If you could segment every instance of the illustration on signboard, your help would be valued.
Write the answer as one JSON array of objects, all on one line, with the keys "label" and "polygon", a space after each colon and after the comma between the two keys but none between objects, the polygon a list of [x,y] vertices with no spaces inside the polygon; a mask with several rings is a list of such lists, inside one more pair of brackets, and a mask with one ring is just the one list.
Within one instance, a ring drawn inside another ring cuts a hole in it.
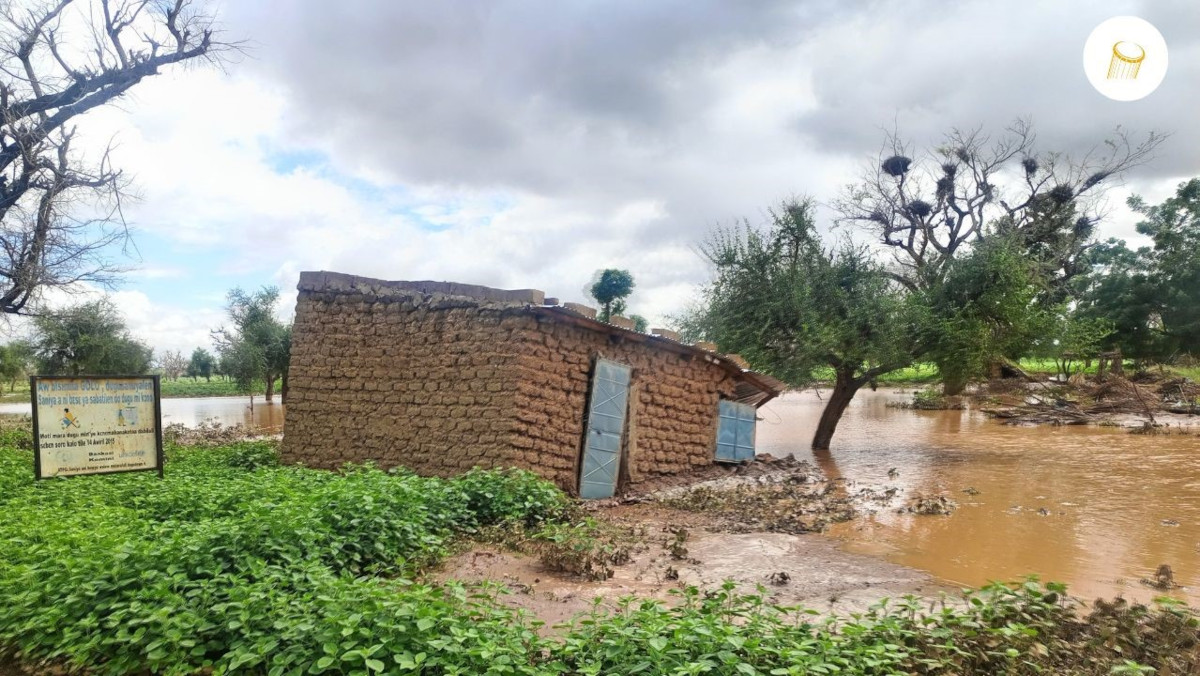
[{"label": "illustration on signboard", "polygon": [[118,417],[117,422],[118,426],[136,426],[138,423],[138,413],[136,407],[130,406],[125,406],[118,410]]},{"label": "illustration on signboard", "polygon": [[63,408],[64,413],[61,422],[63,429],[74,427],[79,428],[80,424],[77,418],[71,413],[69,408]]}]

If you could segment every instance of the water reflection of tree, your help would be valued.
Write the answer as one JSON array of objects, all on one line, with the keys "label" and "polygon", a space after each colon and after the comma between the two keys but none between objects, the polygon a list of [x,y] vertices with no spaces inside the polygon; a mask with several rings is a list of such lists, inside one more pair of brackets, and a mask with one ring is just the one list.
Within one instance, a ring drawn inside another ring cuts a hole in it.
[{"label": "water reflection of tree", "polygon": [[829,481],[834,481],[845,478],[840,469],[830,450],[827,449],[823,450],[814,450],[812,453],[814,461],[817,467]]}]

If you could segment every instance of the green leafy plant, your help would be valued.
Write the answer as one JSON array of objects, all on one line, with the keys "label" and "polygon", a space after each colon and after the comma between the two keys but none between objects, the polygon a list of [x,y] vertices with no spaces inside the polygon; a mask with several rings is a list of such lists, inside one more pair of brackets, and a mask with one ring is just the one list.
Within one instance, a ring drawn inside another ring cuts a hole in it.
[{"label": "green leafy plant", "polygon": [[518,471],[476,471],[449,481],[355,465],[338,473],[274,465],[273,443],[257,441],[222,446],[170,447],[164,480],[144,473],[33,482],[27,433],[0,426],[0,663],[13,658],[34,673],[50,670],[103,675],[131,674],[520,674],[783,675],[796,674],[1053,674],[1067,676],[1195,672],[1200,664],[1200,636],[1195,615],[1176,601],[1153,605],[1096,602],[1085,616],[1055,584],[994,585],[940,603],[912,597],[884,601],[865,612],[836,618],[771,604],[766,593],[738,594],[732,582],[719,589],[684,588],[673,604],[627,598],[612,611],[597,607],[551,636],[541,635],[539,622],[504,603],[500,587],[424,583],[419,575],[446,555],[455,539],[475,537],[481,525],[525,533],[529,523],[540,524],[532,541],[560,570],[602,576],[626,559],[636,539],[630,529],[578,516],[568,499],[550,484]]},{"label": "green leafy plant", "polygon": [[593,580],[606,580],[614,574],[613,567],[627,563],[631,557],[628,531],[590,518],[586,518],[574,523],[549,523],[533,536],[533,548],[542,564],[550,570],[563,572]]}]

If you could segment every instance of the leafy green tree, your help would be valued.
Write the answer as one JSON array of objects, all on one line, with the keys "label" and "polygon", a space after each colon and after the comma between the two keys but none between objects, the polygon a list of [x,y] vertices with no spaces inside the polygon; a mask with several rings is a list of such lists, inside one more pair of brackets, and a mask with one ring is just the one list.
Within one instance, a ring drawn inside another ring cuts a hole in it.
[{"label": "leafy green tree", "polygon": [[220,350],[220,370],[234,382],[239,392],[249,395],[253,407],[253,388],[256,382],[263,378],[266,371],[266,358],[263,350],[246,340],[238,339],[226,342]]},{"label": "leafy green tree", "polygon": [[191,355],[186,371],[186,375],[195,379],[199,377],[205,377],[207,381],[211,382],[211,378],[216,367],[216,360],[213,355],[203,348],[196,348]]},{"label": "leafy green tree", "polygon": [[615,269],[607,269],[600,271],[590,289],[590,294],[602,306],[598,317],[603,321],[607,321],[611,316],[624,314],[626,308],[625,300],[632,292],[635,285],[633,277],[627,270]]},{"label": "leafy green tree", "polygon": [[944,275],[925,294],[930,316],[924,327],[928,355],[938,366],[943,379],[944,394],[958,395],[970,379],[985,376],[993,366],[1023,356],[1042,338],[1053,321],[1057,308],[1048,308],[1046,302],[1038,302],[1045,289],[1046,280],[1037,260],[1030,257],[1021,242],[998,236],[982,241],[968,252],[948,262]]},{"label": "leafy green tree", "polygon": [[1078,317],[1106,323],[1112,330],[1101,340],[1101,348],[1107,350],[1120,350],[1124,356],[1143,361],[1164,359],[1171,350],[1169,342],[1159,329],[1160,298],[1155,284],[1151,278],[1152,256],[1148,246],[1133,251],[1121,240],[1111,239],[1098,245],[1089,252],[1092,259],[1092,271],[1080,279],[1076,293],[1078,301],[1075,313]]},{"label": "leafy green tree", "polygon": [[1077,312],[1058,316],[1050,323],[1034,355],[1054,359],[1058,374],[1064,378],[1068,377],[1082,369],[1083,365],[1096,358],[1102,350],[1105,339],[1114,332],[1112,325],[1108,320],[1080,316]]},{"label": "leafy green tree", "polygon": [[867,249],[844,242],[826,250],[815,229],[812,201],[792,201],[771,212],[772,223],[760,230],[749,226],[718,230],[701,247],[701,252],[715,268],[715,278],[704,288],[701,300],[682,326],[687,334],[714,341],[724,350],[740,354],[754,366],[798,387],[812,383],[822,371],[832,370],[836,379],[812,441],[813,450],[827,450],[838,423],[857,391],[878,376],[910,364],[920,352],[918,329],[925,315],[871,257]]},{"label": "leafy green tree", "polygon": [[152,362],[153,350],[131,336],[123,319],[113,304],[107,298],[76,306],[58,313],[38,316],[34,321],[35,337],[33,345],[35,359],[39,372],[46,375],[124,374],[142,374],[148,371]]},{"label": "leafy green tree", "polygon": [[1111,240],[1092,251],[1094,269],[1079,286],[1079,315],[1110,322],[1114,331],[1105,339],[1106,347],[1119,348],[1124,355],[1140,360],[1163,360],[1179,354],[1200,355],[1200,177],[1180,184],[1175,195],[1156,206],[1147,205],[1140,196],[1132,196],[1127,204],[1144,219],[1137,225],[1138,232],[1151,238],[1152,246],[1131,250],[1123,241]]},{"label": "leafy green tree", "polygon": [[1200,356],[1200,177],[1178,185],[1176,194],[1157,206],[1148,206],[1140,196],[1130,197],[1129,206],[1145,218],[1137,226],[1139,232],[1152,238],[1148,282],[1157,294],[1157,318],[1150,317],[1172,352]]},{"label": "leafy green tree", "polygon": [[265,399],[269,402],[273,401],[276,383],[280,383],[286,400],[288,363],[292,329],[278,320],[275,315],[280,293],[277,287],[267,286],[254,293],[248,293],[237,287],[228,293],[228,313],[233,327],[214,330],[214,340],[221,357],[221,370],[239,383],[250,382],[260,378],[265,382]]},{"label": "leafy green tree", "polygon": [[18,379],[29,375],[34,371],[33,346],[27,341],[19,340],[0,347],[0,377],[9,383],[9,392],[15,391],[15,386]]},{"label": "leafy green tree", "polygon": [[648,331],[649,327],[649,322],[645,317],[635,314],[629,317],[634,323],[635,330],[644,333]]}]

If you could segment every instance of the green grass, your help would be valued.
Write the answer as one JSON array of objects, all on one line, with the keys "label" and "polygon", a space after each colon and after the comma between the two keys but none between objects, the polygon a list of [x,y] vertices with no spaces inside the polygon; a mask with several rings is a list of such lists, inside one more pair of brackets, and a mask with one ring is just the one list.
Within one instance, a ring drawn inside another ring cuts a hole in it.
[{"label": "green grass", "polygon": [[1200,365],[1196,366],[1186,367],[1167,367],[1170,371],[1184,377],[1186,377],[1194,381],[1200,382]]},{"label": "green grass", "polygon": [[[940,375],[936,366],[931,363],[921,363],[884,374],[876,378],[879,385],[908,386],[932,384],[940,382]],[[1027,358],[1019,361],[1020,367],[1028,373],[1045,374],[1057,374],[1058,368],[1054,360],[1046,359]],[[1200,367],[1175,367],[1167,366],[1166,370],[1200,381]],[[1096,375],[1099,363],[1093,359],[1090,365],[1085,365],[1082,361],[1071,364],[1073,373],[1077,371],[1089,375]],[[817,371],[817,382],[824,384],[832,383],[834,378],[833,369],[825,368]],[[1133,368],[1133,361],[1125,360],[1125,372],[1130,372]]]},{"label": "green grass", "polygon": [[[236,382],[224,377],[213,377],[211,382],[201,378],[195,380],[186,377],[182,377],[176,380],[161,379],[162,397],[201,397],[224,396],[248,396],[238,390]],[[257,381],[252,388],[252,392],[261,396],[265,391],[265,384]],[[276,395],[280,384],[276,383]]]},{"label": "green grass", "polygon": [[864,614],[826,619],[806,610],[773,606],[764,594],[737,595],[732,587],[680,590],[676,606],[627,597],[616,611],[587,614],[552,638],[539,634],[537,621],[503,603],[496,589],[422,583],[420,574],[443,558],[455,543],[484,529],[553,530],[553,541],[567,548],[574,528],[553,528],[579,518],[568,499],[550,484],[524,472],[478,472],[447,481],[357,466],[340,473],[279,466],[271,444],[245,442],[214,448],[170,447],[164,480],[144,473],[33,482],[28,428],[0,428],[0,664],[15,658],[38,673],[45,667],[97,674],[425,674],[588,675],[615,674],[748,676],[806,674],[1083,674],[1196,672],[1200,640],[1194,615],[1178,607],[1103,606],[1087,617],[1079,616],[1058,585],[991,586],[945,605],[909,598],[882,602]]},{"label": "green grass", "polygon": [[[882,385],[908,385],[927,384],[939,381],[940,377],[937,368],[932,364],[918,364],[884,374],[877,378],[877,382]],[[834,379],[834,371],[830,368],[822,368],[814,372],[818,383],[832,383]]]},{"label": "green grass", "polygon": [[[236,382],[223,376],[214,376],[211,381],[182,377],[176,380],[171,380],[164,377],[161,381],[162,396],[166,398],[187,397],[242,396],[248,396],[238,390]],[[16,382],[12,391],[6,383],[3,387],[0,402],[28,402],[30,398],[28,379]],[[261,396],[265,391],[265,383],[255,382],[253,389],[254,394]]]}]

